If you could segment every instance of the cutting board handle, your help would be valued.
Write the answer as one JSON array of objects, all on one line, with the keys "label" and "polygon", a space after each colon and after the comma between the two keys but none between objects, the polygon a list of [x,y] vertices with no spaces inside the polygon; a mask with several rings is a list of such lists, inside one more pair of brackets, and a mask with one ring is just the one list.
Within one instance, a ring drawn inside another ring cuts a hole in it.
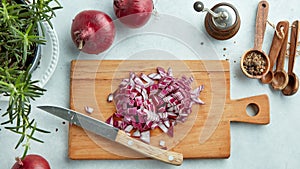
[{"label": "cutting board handle", "polygon": [[[231,100],[227,110],[225,110],[229,121],[236,122],[242,122],[256,124],[268,124],[270,121],[270,115],[269,100],[267,95],[258,95],[260,96],[256,96],[235,100]],[[248,112],[247,114],[247,106],[249,108],[248,109],[252,109],[257,114],[251,115],[250,116]]]}]

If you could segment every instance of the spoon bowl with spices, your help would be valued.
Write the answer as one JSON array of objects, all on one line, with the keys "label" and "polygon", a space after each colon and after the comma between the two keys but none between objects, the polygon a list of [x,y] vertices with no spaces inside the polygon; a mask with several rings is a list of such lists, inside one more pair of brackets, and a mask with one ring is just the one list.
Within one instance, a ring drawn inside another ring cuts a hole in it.
[{"label": "spoon bowl with spices", "polygon": [[268,72],[270,68],[270,62],[269,58],[262,50],[262,45],[264,37],[268,15],[269,5],[267,1],[260,1],[258,5],[257,11],[256,22],[256,31],[254,44],[254,48],[245,52],[241,59],[241,65],[240,65],[243,72],[247,77],[252,78],[259,79],[266,75]]},{"label": "spoon bowl with spices", "polygon": [[259,79],[267,74],[269,70],[270,64],[269,58],[267,57],[265,53],[259,50],[251,50],[247,52],[246,52],[242,58],[243,58],[241,64],[241,68],[244,73],[247,77],[252,78]]}]

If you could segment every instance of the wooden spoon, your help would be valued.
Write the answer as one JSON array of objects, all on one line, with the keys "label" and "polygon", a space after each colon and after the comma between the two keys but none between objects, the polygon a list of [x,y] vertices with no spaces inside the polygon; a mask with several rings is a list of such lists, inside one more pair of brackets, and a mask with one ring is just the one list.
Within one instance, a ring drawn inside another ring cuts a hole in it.
[{"label": "wooden spoon", "polygon": [[[254,48],[249,50],[246,52],[244,54],[241,59],[241,65],[240,65],[243,72],[247,77],[252,78],[260,79],[263,76],[268,72],[270,67],[270,63],[269,59],[266,54],[262,51],[262,45],[264,37],[266,26],[268,16],[269,6],[268,2],[266,1],[260,1],[258,5],[257,11],[256,22],[256,31],[254,44]],[[244,62],[247,56],[251,55],[253,53],[258,56],[260,56],[264,59],[266,64],[265,68],[261,74],[250,74],[246,68],[245,67]]]},{"label": "wooden spoon", "polygon": [[286,87],[286,86],[288,83],[288,75],[284,69],[284,64],[286,52],[288,41],[289,23],[288,21],[284,21],[284,30],[283,30],[285,37],[284,35],[284,40],[277,60],[276,69],[274,73],[274,77],[272,81],[272,87],[276,90],[281,90]]},{"label": "wooden spoon", "polygon": [[300,29],[299,21],[294,21],[292,25],[292,29],[290,39],[290,45],[288,71],[289,80],[287,85],[282,91],[283,94],[287,96],[290,96],[294,94],[298,91],[299,85],[299,80],[295,73],[293,71],[295,58],[297,50],[297,45],[299,37],[298,36]]},{"label": "wooden spoon", "polygon": [[273,68],[277,59],[278,56],[284,39],[284,35],[281,34],[281,29],[284,29],[285,23],[283,22],[279,22],[276,27],[276,32],[275,30],[271,46],[269,51],[270,67],[270,68],[266,75],[261,78],[261,82],[265,84],[268,84],[272,82],[274,76],[273,72]]}]

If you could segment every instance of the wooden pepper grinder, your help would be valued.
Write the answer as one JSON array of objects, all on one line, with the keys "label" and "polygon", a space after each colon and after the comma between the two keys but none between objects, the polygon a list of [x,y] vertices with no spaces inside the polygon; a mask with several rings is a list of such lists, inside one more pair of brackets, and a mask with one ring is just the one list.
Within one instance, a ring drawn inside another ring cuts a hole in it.
[{"label": "wooden pepper grinder", "polygon": [[209,12],[206,14],[205,21],[205,28],[209,35],[216,39],[221,40],[225,40],[229,39],[235,35],[238,31],[240,27],[240,17],[236,8],[232,5],[224,2],[216,4],[212,9],[205,8],[203,3],[199,1],[198,1],[194,3],[194,7],[195,11],[200,12]]}]

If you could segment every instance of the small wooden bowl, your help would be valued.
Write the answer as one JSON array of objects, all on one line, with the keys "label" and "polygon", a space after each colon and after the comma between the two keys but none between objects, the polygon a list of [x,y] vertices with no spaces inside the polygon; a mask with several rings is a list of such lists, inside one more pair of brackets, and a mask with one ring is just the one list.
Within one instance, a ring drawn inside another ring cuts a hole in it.
[{"label": "small wooden bowl", "polygon": [[[270,68],[270,61],[268,56],[262,51],[254,49],[251,49],[244,53],[243,57],[242,55],[240,66],[243,72],[247,77],[255,79],[259,79],[266,75],[268,72]],[[243,63],[247,55],[254,52],[261,55],[264,59],[266,63],[266,64],[265,68],[266,67],[261,75],[253,75],[249,73],[248,72],[244,67]]]}]

